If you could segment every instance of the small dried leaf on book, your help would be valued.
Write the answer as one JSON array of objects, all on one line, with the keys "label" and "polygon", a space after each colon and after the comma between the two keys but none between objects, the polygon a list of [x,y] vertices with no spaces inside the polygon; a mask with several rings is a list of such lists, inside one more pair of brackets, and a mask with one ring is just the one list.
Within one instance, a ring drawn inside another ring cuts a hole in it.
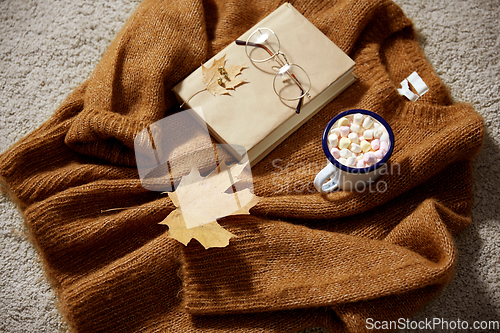
[{"label": "small dried leaf on book", "polygon": [[169,225],[169,236],[187,245],[192,238],[197,239],[205,248],[216,247],[226,247],[229,243],[229,239],[234,236],[219,225],[215,220],[226,216],[244,214],[249,214],[249,209],[255,205],[260,199],[247,188],[235,191],[233,186],[245,168],[247,164],[235,165],[230,168],[221,162],[220,170],[216,169],[206,177],[202,177],[197,169],[193,168],[189,174],[183,177],[175,191],[167,193],[176,207],[161,224]]},{"label": "small dried leaf on book", "polygon": [[[225,55],[219,59],[214,59],[213,65],[207,68],[202,65],[202,80],[205,85],[207,90],[214,95],[220,95],[229,94],[228,90],[234,90],[234,88],[242,84],[248,82],[242,79],[236,78],[246,66],[242,65],[225,66]],[[226,72],[226,76],[225,76],[219,72],[219,68],[223,68]],[[219,79],[221,80],[219,84]]]}]

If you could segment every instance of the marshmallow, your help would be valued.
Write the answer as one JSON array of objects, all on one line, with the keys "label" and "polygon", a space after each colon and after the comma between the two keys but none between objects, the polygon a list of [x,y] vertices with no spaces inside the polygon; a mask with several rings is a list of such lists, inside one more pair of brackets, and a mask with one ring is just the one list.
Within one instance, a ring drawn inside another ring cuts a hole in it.
[{"label": "marshmallow", "polygon": [[373,137],[377,139],[380,139],[384,132],[383,129],[379,128],[378,128],[376,129],[375,129],[373,133]]},{"label": "marshmallow", "polygon": [[352,152],[357,154],[361,152],[362,150],[361,146],[359,144],[355,143],[351,143],[350,147],[349,145],[349,150]]},{"label": "marshmallow", "polygon": [[344,117],[343,117],[339,119],[338,122],[339,127],[343,126],[347,126],[349,125],[349,121],[348,118]]},{"label": "marshmallow", "polygon": [[339,158],[338,160],[340,163],[345,165],[347,161],[347,159],[343,158]]},{"label": "marshmallow", "polygon": [[352,152],[348,149],[341,149],[340,152],[340,156],[343,158],[348,158],[352,156]]},{"label": "marshmallow", "polygon": [[335,147],[336,148],[331,149],[331,151],[330,151],[332,155],[335,159],[339,159],[340,157],[340,151],[339,149]]},{"label": "marshmallow", "polygon": [[372,152],[366,152],[368,153],[364,154],[364,161],[368,164],[370,165],[375,163],[377,159],[376,158],[374,153]]},{"label": "marshmallow", "polygon": [[328,137],[328,139],[330,147],[337,147],[338,143],[338,136],[337,136],[334,134],[330,134]]},{"label": "marshmallow", "polygon": [[385,132],[381,135],[380,140],[381,141],[389,142],[387,141],[389,141],[389,137],[388,133],[384,131]]},{"label": "marshmallow", "polygon": [[373,127],[372,129],[375,130],[379,128],[380,127],[382,126],[377,122],[374,122]]},{"label": "marshmallow", "polygon": [[365,163],[364,160],[358,160],[356,163],[356,167],[359,168],[363,168],[365,167]]},{"label": "marshmallow", "polygon": [[373,139],[375,140],[371,141],[371,145],[373,150],[375,151],[379,149],[380,145],[380,143],[379,139]]},{"label": "marshmallow", "polygon": [[374,154],[377,159],[382,159],[385,154],[381,149],[376,151],[375,150]]},{"label": "marshmallow", "polygon": [[366,130],[363,132],[363,136],[365,140],[369,140],[373,139],[373,130]]},{"label": "marshmallow", "polygon": [[372,126],[374,122],[372,118],[368,116],[368,117],[365,118],[362,124],[363,128],[368,129]]},{"label": "marshmallow", "polygon": [[331,130],[330,129],[330,133],[336,135],[337,137],[340,136],[340,130],[339,128],[335,128]]},{"label": "marshmallow", "polygon": [[360,153],[362,154],[357,154],[356,160],[359,161],[360,160],[364,160],[364,154]]},{"label": "marshmallow", "polygon": [[368,152],[371,148],[372,148],[370,143],[368,141],[364,140],[362,141],[361,141],[360,145],[363,152],[364,153]]},{"label": "marshmallow", "polygon": [[353,119],[353,124],[360,125],[361,125],[363,121],[363,117],[364,118],[362,114],[358,113],[359,114],[354,114]]},{"label": "marshmallow", "polygon": [[338,147],[340,148],[338,149],[343,149],[348,148],[351,143],[351,140],[347,138],[344,137],[340,139]]},{"label": "marshmallow", "polygon": [[357,134],[355,133],[349,133],[348,137],[351,141],[351,143],[359,144],[357,143],[359,143],[359,139]]},{"label": "marshmallow", "polygon": [[360,125],[356,124],[353,123],[352,125],[351,123],[350,130],[352,133],[357,133],[359,132],[361,128]]},{"label": "marshmallow", "polygon": [[340,129],[340,133],[342,137],[348,137],[348,136],[350,132],[350,128],[347,126],[341,126]]},{"label": "marshmallow", "polygon": [[388,149],[388,143],[385,141],[381,141],[380,143],[380,147],[379,149],[385,152],[384,153],[384,154],[387,153]]},{"label": "marshmallow", "polygon": [[346,161],[346,164],[344,165],[350,166],[354,166],[356,162],[356,157],[354,156],[350,156],[352,157],[348,157]]}]

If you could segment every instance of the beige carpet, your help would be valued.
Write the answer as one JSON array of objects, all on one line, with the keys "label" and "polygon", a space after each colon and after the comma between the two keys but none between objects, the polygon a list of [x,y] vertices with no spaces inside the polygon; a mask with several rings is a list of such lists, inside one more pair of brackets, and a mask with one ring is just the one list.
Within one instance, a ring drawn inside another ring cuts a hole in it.
[{"label": "beige carpet", "polygon": [[[500,131],[500,86],[498,82],[500,75],[500,0],[469,0],[453,1],[431,0],[395,0],[413,20],[426,55],[457,101],[471,102],[484,118],[487,130],[483,150],[474,163],[475,181],[473,225],[456,238],[459,255],[455,279],[441,294],[411,320],[422,321],[440,318],[450,321],[467,321],[472,328],[474,321],[500,321]],[[0,4],[0,153],[47,119],[68,93],[90,76],[101,55],[140,1],[134,0],[57,0],[2,0]],[[35,250],[27,240],[21,217],[12,202],[0,195],[0,332],[57,332],[65,329],[56,309],[56,300],[46,280]]]}]

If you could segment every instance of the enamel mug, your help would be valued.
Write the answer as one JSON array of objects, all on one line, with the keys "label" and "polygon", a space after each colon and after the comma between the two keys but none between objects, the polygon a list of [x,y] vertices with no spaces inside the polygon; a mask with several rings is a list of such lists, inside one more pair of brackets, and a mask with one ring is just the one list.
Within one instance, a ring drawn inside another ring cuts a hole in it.
[{"label": "enamel mug", "polygon": [[[387,162],[392,153],[394,145],[394,135],[390,126],[382,117],[375,113],[364,109],[350,109],[339,114],[329,121],[323,133],[322,140],[322,147],[327,159],[327,165],[317,175],[314,180],[314,187],[321,193],[326,193],[334,191],[338,189],[348,191],[363,191],[373,184],[380,176],[387,173]],[[333,157],[328,146],[328,138],[331,128],[340,118],[358,113],[370,116],[384,126],[389,136],[389,144],[388,151],[380,161],[370,166],[363,168],[350,167],[342,164]]]}]

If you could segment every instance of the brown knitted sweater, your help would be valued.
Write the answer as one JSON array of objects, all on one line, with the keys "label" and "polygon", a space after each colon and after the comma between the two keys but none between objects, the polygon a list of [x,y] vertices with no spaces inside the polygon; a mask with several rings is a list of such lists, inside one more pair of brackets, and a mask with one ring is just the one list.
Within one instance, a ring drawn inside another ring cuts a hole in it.
[{"label": "brown knitted sweater", "polygon": [[[142,189],[135,165],[133,138],[140,130],[179,108],[170,88],[280,5],[282,1],[210,1],[144,0],[108,49],[90,78],[70,95],[47,122],[0,156],[0,173],[4,186],[23,211],[31,236],[60,301],[60,309],[71,326],[78,332],[288,332],[319,325],[334,331],[360,332],[366,330],[366,320],[395,320],[410,316],[438,293],[452,279],[457,256],[452,237],[471,223],[471,160],[479,151],[483,136],[483,121],[470,105],[452,102],[447,90],[421,52],[410,21],[397,5],[388,0],[292,1],[292,5],[356,61],[358,81],[327,106],[252,169],[255,193],[263,199],[249,214],[220,219],[220,224],[239,237],[231,239],[229,247],[205,250],[194,240],[186,247],[168,237],[167,227],[157,224],[175,208],[167,196]],[[312,179],[327,162],[321,148],[321,134],[328,121],[339,112],[353,108],[364,108],[378,113],[390,123],[395,135],[395,148],[389,163],[398,167],[382,178],[387,185],[386,191],[337,192],[322,196],[313,190]],[[415,103],[398,94],[399,82],[416,70],[431,90]],[[108,211],[121,206],[129,209]]]}]

